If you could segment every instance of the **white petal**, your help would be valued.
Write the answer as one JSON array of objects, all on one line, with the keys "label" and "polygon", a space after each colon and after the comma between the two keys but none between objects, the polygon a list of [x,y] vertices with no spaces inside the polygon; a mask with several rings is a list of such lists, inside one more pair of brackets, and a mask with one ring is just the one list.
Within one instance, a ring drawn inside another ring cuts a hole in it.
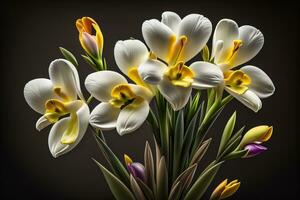
[{"label": "white petal", "polygon": [[167,67],[165,64],[158,60],[148,59],[146,62],[141,65],[138,69],[139,74],[143,81],[147,82],[147,83],[156,85],[157,84],[162,80],[164,71]]},{"label": "white petal", "polygon": [[108,71],[105,71],[95,72],[87,76],[86,80],[85,81],[85,86],[89,93],[98,100],[106,102],[110,100],[111,98],[111,91],[116,85],[121,84],[126,84],[127,80],[120,74],[116,72],[107,70]]},{"label": "white petal", "polygon": [[219,84],[223,82],[224,76],[223,78],[223,73],[219,67],[213,64],[207,62],[199,61],[198,62],[194,62],[190,67],[193,71],[195,74],[193,85],[193,87],[199,89],[203,89],[215,87],[219,85]]},{"label": "white petal", "polygon": [[160,58],[166,61],[167,61],[168,54],[172,43],[175,37],[175,34],[169,27],[155,19],[151,19],[144,22],[142,26],[142,32],[144,39],[146,43],[153,52]]},{"label": "white petal", "polygon": [[67,128],[70,120],[70,117],[64,118],[55,123],[51,129],[50,132],[48,139],[48,143],[51,154],[56,158],[59,156],[64,154],[72,150],[81,140],[85,133],[88,126],[89,111],[89,107],[85,104],[83,104],[83,106],[77,111],[78,121],[79,131],[78,129],[78,134],[77,138],[75,142],[71,144],[63,144],[61,143],[61,139],[63,134]]},{"label": "white petal", "polygon": [[164,97],[171,105],[174,111],[175,110],[176,111],[182,109],[187,103],[191,94],[192,88],[193,87],[182,87],[173,85],[168,79],[169,78],[165,78],[159,83],[158,88],[160,92]]},{"label": "white petal", "polygon": [[225,90],[239,101],[245,105],[245,106],[249,108],[255,112],[257,112],[261,109],[262,105],[262,103],[260,99],[253,91],[249,90],[247,90],[244,94],[240,95],[236,93],[229,89],[226,89],[226,86],[225,89]]},{"label": "white petal", "polygon": [[24,96],[26,101],[30,107],[34,110],[39,113],[44,114],[46,101],[52,98],[57,98],[53,91],[53,86],[52,82],[48,79],[38,78],[40,79],[35,79],[30,81],[25,85],[24,90]]},{"label": "white petal", "polygon": [[[233,41],[238,39],[239,35],[239,31],[237,23],[235,21],[228,19],[223,19],[218,22],[218,23],[214,32],[213,41],[213,47],[212,52],[216,55],[215,60],[216,63],[220,63],[224,62],[233,46],[234,42]],[[217,52],[217,43],[219,42],[222,41],[222,50],[221,52]]]},{"label": "white petal", "polygon": [[78,73],[76,67],[70,62],[64,59],[57,59],[53,61],[52,61],[49,67],[49,75],[50,79],[55,87],[61,87],[63,93],[64,93],[73,100],[77,99],[78,94],[79,98],[83,100],[84,98],[81,91],[80,86],[80,82]]},{"label": "white petal", "polygon": [[149,89],[143,86],[133,84],[129,84],[131,89],[132,89],[132,90],[136,95],[141,97],[145,100],[149,102],[150,102],[152,98],[154,95]]},{"label": "white petal", "polygon": [[178,32],[178,37],[185,35],[187,37],[187,41],[185,46],[182,51],[181,56],[182,60],[186,62],[192,58],[197,54],[200,52],[207,42],[211,34],[212,30],[212,25],[210,21],[205,17],[201,15],[197,14],[190,14],[183,18],[179,25]]},{"label": "white petal", "polygon": [[177,32],[178,26],[181,20],[180,16],[177,14],[173,12],[167,11],[166,11],[162,13],[162,18],[161,22],[168,26],[172,31],[173,29],[173,32]]},{"label": "white petal", "polygon": [[128,70],[132,67],[139,67],[148,57],[149,52],[145,44],[138,40],[133,39],[129,39],[129,40],[122,41],[118,41],[115,46],[114,51],[114,56],[117,64],[119,68],[123,73],[127,75],[128,74]]},{"label": "white petal", "polygon": [[123,109],[121,111],[117,120],[117,132],[121,135],[127,134],[136,130],[143,124],[147,117],[149,112],[149,105],[147,101],[143,101],[139,106],[135,107],[131,106],[127,106]]},{"label": "white petal", "polygon": [[49,122],[49,121],[45,116],[41,116],[43,117],[40,117],[36,123],[36,128],[39,132],[40,131],[51,124],[53,123]]},{"label": "white petal", "polygon": [[252,91],[256,93],[260,98],[266,98],[270,96],[274,93],[275,89],[275,87],[272,81],[268,75],[262,70],[254,66],[245,66],[240,69],[248,75],[250,76],[251,80],[251,84],[249,87]]},{"label": "white petal", "polygon": [[264,37],[262,33],[257,29],[256,28],[251,26],[246,25],[239,28],[239,39],[242,40],[242,45],[238,51],[237,52],[232,64],[233,66],[237,66],[242,64],[250,60],[257,55],[257,54],[261,49],[263,47],[264,41]]},{"label": "white petal", "polygon": [[97,106],[94,109],[91,113],[89,121],[92,126],[96,128],[99,128],[103,130],[110,130],[116,128],[117,120],[118,117],[121,109],[113,107],[110,103],[102,102],[104,103],[101,103]]}]

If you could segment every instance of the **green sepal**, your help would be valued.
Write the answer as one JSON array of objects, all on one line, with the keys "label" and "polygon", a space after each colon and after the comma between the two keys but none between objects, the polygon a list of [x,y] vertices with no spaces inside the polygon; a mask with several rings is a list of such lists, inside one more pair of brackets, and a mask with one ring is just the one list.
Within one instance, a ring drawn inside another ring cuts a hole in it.
[{"label": "green sepal", "polygon": [[59,48],[61,52],[65,58],[66,59],[72,63],[73,65],[77,67],[78,65],[78,63],[75,57],[71,52],[66,49],[62,47],[59,47]]}]

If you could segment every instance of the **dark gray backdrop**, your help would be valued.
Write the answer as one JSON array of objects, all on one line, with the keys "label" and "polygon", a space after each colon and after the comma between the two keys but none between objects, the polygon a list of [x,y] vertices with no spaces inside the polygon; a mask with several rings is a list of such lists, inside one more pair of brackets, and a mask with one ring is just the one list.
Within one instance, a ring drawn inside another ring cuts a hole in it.
[{"label": "dark gray backdrop", "polygon": [[[210,19],[214,26],[221,18],[230,18],[236,20],[240,25],[249,24],[259,28],[265,36],[265,44],[261,52],[250,63],[260,67],[269,74],[276,86],[276,93],[271,97],[263,101],[263,108],[259,113],[255,114],[234,100],[224,111],[209,136],[219,135],[226,120],[232,113],[235,108],[238,112],[238,127],[246,124],[248,128],[256,125],[265,124],[274,125],[274,135],[267,145],[270,151],[252,159],[231,161],[225,164],[213,183],[213,186],[225,178],[233,179],[238,178],[242,183],[241,187],[233,199],[274,199],[278,196],[282,199],[290,199],[296,194],[299,187],[299,171],[297,163],[299,159],[297,148],[298,143],[296,113],[297,104],[299,56],[299,19],[297,6],[285,1],[280,4],[274,4],[251,1],[224,2],[199,0],[194,2],[184,0],[178,3],[149,1],[125,2],[119,3],[111,1],[89,1],[73,2],[69,1],[19,2],[10,2],[3,5],[1,33],[1,79],[2,83],[1,106],[1,185],[1,194],[4,199],[22,198],[41,199],[113,199],[102,175],[90,158],[94,157],[104,163],[103,158],[98,150],[90,132],[87,132],[81,143],[71,152],[57,159],[52,158],[48,148],[47,140],[49,128],[40,133],[35,130],[35,123],[39,116],[25,102],[23,95],[23,88],[26,82],[34,78],[48,77],[48,65],[52,60],[61,56],[57,47],[62,46],[74,52],[78,59],[80,64],[79,70],[82,83],[88,74],[93,71],[79,58],[82,51],[78,41],[78,35],[75,25],[75,20],[82,16],[90,16],[97,20],[101,26],[105,40],[104,54],[111,69],[117,70],[113,57],[113,46],[117,40],[131,37],[142,39],[141,30],[141,24],[145,19],[154,18],[160,18],[161,13],[166,10],[174,11],[183,16],[190,13],[201,13]],[[123,153],[127,153],[138,161],[142,161],[142,157],[145,140],[151,140],[151,133],[145,124],[136,133],[121,137],[114,131],[106,132],[107,141],[118,156],[122,158]],[[219,141],[215,140],[209,151],[210,156],[203,161],[203,166],[212,158]]]}]

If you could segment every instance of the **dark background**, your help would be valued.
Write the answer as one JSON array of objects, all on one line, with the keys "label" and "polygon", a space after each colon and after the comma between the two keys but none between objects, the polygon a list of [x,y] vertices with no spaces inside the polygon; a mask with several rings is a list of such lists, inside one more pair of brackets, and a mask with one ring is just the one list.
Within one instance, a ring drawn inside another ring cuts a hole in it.
[{"label": "dark background", "polygon": [[[117,40],[132,37],[142,40],[141,25],[144,20],[152,18],[160,19],[161,13],[166,10],[176,11],[182,17],[190,13],[200,13],[209,18],[214,26],[221,18],[230,18],[236,20],[239,25],[250,24],[260,29],[265,37],[265,44],[262,50],[250,63],[262,68],[272,79],[277,89],[273,96],[263,101],[263,108],[257,115],[234,100],[221,115],[216,125],[210,133],[213,137],[221,134],[222,127],[235,108],[238,112],[238,127],[245,125],[249,128],[262,124],[274,125],[274,135],[267,144],[269,151],[255,158],[231,161],[224,164],[212,185],[214,187],[225,178],[233,179],[238,178],[242,183],[241,187],[232,199],[295,199],[299,185],[298,125],[296,120],[297,96],[299,82],[299,22],[298,7],[286,1],[277,4],[252,1],[223,2],[198,0],[194,2],[184,0],[179,3],[163,1],[159,2],[151,1],[124,2],[120,3],[109,1],[69,1],[19,2],[13,1],[2,3],[1,22],[1,87],[1,188],[0,195],[4,199],[113,199],[102,175],[90,158],[94,157],[104,163],[103,159],[90,132],[87,132],[81,143],[71,152],[57,159],[52,158],[47,145],[49,128],[40,133],[35,130],[35,123],[39,116],[26,103],[23,96],[23,87],[30,79],[48,77],[48,66],[51,61],[61,56],[57,47],[62,46],[72,51],[78,59],[80,64],[79,71],[82,83],[87,75],[93,71],[80,58],[82,51],[78,41],[78,35],[75,25],[75,20],[83,16],[91,16],[100,24],[105,40],[104,54],[111,69],[117,70],[113,57],[113,47]],[[120,137],[113,130],[105,134],[109,145],[121,159],[124,152],[129,154],[137,161],[141,161],[146,139],[152,142],[149,127],[145,124],[136,133]],[[203,166],[214,157],[220,137],[216,137],[204,161]],[[210,187],[209,192],[214,188]]]}]

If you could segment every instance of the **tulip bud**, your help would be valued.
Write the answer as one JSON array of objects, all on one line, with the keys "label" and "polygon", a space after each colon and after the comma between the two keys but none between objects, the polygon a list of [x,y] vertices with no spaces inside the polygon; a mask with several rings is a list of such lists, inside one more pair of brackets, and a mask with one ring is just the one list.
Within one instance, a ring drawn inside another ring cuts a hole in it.
[{"label": "tulip bud", "polygon": [[143,166],[142,164],[137,162],[133,162],[131,158],[127,155],[125,153],[124,158],[125,162],[128,170],[131,175],[136,178],[138,178],[144,182],[148,181],[147,180],[145,170],[144,164]]},{"label": "tulip bud", "polygon": [[99,26],[94,19],[93,19],[89,17],[81,17],[83,18],[77,20],[76,22],[76,26],[79,32],[79,38],[81,45],[86,52],[90,55],[97,58],[102,55],[103,47],[103,36],[101,30]]},{"label": "tulip bud", "polygon": [[240,185],[240,181],[239,183],[238,180],[230,181],[232,182],[228,183],[228,179],[226,179],[220,183],[215,189],[212,194],[210,198],[210,200],[215,200],[224,199],[233,195],[238,189]]},{"label": "tulip bud", "polygon": [[258,126],[251,129],[245,134],[239,146],[240,148],[244,148],[246,145],[254,143],[259,143],[267,141],[271,138],[273,132],[273,128],[272,126],[268,126],[262,125],[263,126]]}]

